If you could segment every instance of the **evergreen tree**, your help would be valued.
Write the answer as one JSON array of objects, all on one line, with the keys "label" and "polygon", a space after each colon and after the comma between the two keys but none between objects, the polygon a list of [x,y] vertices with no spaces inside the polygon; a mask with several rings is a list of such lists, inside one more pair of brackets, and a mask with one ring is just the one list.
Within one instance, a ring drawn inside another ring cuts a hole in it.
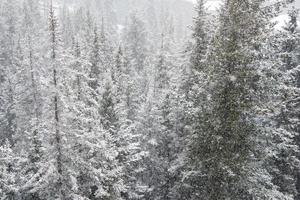
[{"label": "evergreen tree", "polygon": [[107,79],[100,103],[100,110],[99,110],[101,118],[101,123],[104,129],[110,136],[105,138],[108,142],[110,147],[116,152],[114,155],[115,156],[112,160],[109,167],[111,171],[110,175],[107,176],[103,184],[107,186],[108,192],[110,195],[108,199],[116,199],[121,198],[121,193],[125,191],[122,178],[124,175],[124,164],[117,158],[123,153],[119,151],[123,148],[127,148],[125,146],[121,146],[120,135],[119,119],[118,117],[114,98],[114,94],[112,90],[112,82]]},{"label": "evergreen tree", "polygon": [[103,69],[103,73],[105,73],[108,75],[112,73],[111,71],[113,67],[113,50],[112,41],[109,39],[107,31],[103,20],[102,21],[101,30],[99,39],[100,49],[100,61]]},{"label": "evergreen tree", "polygon": [[[42,38],[42,20],[40,19],[39,6],[34,3],[36,2],[29,0],[24,3],[24,19],[23,23],[24,39],[25,41],[22,47],[24,48],[24,57],[23,59],[20,77],[22,77],[21,81],[23,84],[21,91],[21,97],[23,104],[19,109],[21,109],[21,122],[19,128],[17,148],[21,150],[21,151],[26,149],[28,153],[28,159],[26,165],[23,170],[26,177],[23,184],[27,186],[27,188],[22,188],[20,192],[25,199],[30,199],[34,198],[39,199],[37,192],[30,192],[30,186],[25,183],[30,180],[38,173],[42,156],[42,143],[41,139],[42,135],[41,132],[42,124],[41,113],[42,109],[41,90],[41,84],[40,77],[42,69],[39,66],[41,62],[41,57],[40,53],[43,49],[40,40],[33,38]],[[28,138],[24,137],[24,132],[27,132]]]},{"label": "evergreen tree", "polygon": [[[105,0],[88,1],[84,0],[0,0],[0,199],[23,200],[130,200],[147,199],[164,200],[281,199],[289,200],[299,198],[299,97],[300,35],[298,25],[298,9],[289,10],[289,20],[282,30],[274,28],[273,18],[279,15],[283,8],[294,0],[225,0],[217,19],[207,6],[208,1],[197,0],[193,33],[187,28],[192,21],[192,4],[184,0],[125,0],[121,1]],[[134,6],[137,11],[130,14],[130,7]]]},{"label": "evergreen tree", "polygon": [[145,28],[144,22],[140,19],[136,13],[132,13],[130,16],[130,19],[127,30],[126,29],[124,41],[125,41],[125,47],[126,53],[127,53],[134,70],[140,75],[142,74],[145,69],[147,52],[147,34]]},{"label": "evergreen tree", "polygon": [[173,107],[176,101],[176,86],[171,81],[171,77],[176,75],[174,74],[176,66],[176,59],[173,55],[172,52],[175,47],[172,41],[172,35],[165,34],[167,35],[162,35],[162,39],[160,51],[155,61],[153,77],[153,88],[151,94],[151,100],[148,102],[149,106],[148,116],[146,119],[145,127],[147,131],[147,148],[150,154],[146,161],[147,165],[146,175],[150,181],[147,182],[151,188],[151,191],[148,198],[159,199],[171,199],[171,190],[174,184],[175,178],[173,173],[170,169],[174,161],[177,157],[176,141],[178,138],[174,124],[176,124],[175,113]]},{"label": "evergreen tree", "polygon": [[137,199],[142,197],[145,193],[144,183],[140,181],[144,170],[142,164],[144,159],[147,155],[147,153],[142,146],[142,133],[138,131],[139,123],[137,120],[137,114],[140,104],[140,98],[137,94],[138,86],[132,76],[134,73],[134,69],[132,65],[130,65],[129,59],[120,46],[116,55],[112,72],[113,88],[113,102],[115,102],[116,115],[117,115],[119,128],[116,136],[116,144],[118,151],[118,155],[117,159],[121,167],[123,172],[121,176],[124,182],[124,186],[120,193],[123,199]]},{"label": "evergreen tree", "polygon": [[99,36],[97,32],[97,28],[94,29],[93,41],[91,45],[92,45],[90,58],[91,67],[90,72],[90,86],[97,94],[97,89],[98,89],[100,85],[99,80],[100,82],[100,77],[101,71],[103,74],[103,69],[99,68],[101,67],[100,64],[101,60],[100,59],[100,51]]},{"label": "evergreen tree", "polygon": [[18,14],[19,5],[17,1],[13,0],[14,1],[3,1],[3,11],[2,15],[3,23],[2,35],[3,35],[1,43],[1,73],[1,104],[0,108],[1,112],[0,118],[1,118],[0,127],[3,134],[1,138],[2,142],[6,141],[7,138],[12,144],[14,135],[15,131],[16,133],[17,125],[16,100],[16,96],[17,76],[17,70],[20,63],[20,55],[18,51],[18,21]]},{"label": "evergreen tree", "polygon": [[[268,13],[264,12],[263,1],[244,1],[226,0],[219,16],[220,26],[213,41],[208,63],[204,72],[209,77],[209,83],[207,89],[208,95],[203,107],[201,115],[197,116],[197,126],[193,133],[190,149],[190,159],[192,167],[190,174],[197,174],[203,179],[196,182],[196,187],[192,198],[219,199],[247,199],[258,198],[283,199],[288,197],[277,191],[272,182],[272,177],[268,172],[262,159],[269,154],[263,148],[270,148],[274,146],[264,146],[271,138],[268,131],[263,124],[259,123],[263,116],[257,114],[256,108],[264,103],[261,97],[261,93],[265,87],[260,80],[259,70],[263,59],[256,55],[263,53],[259,42],[263,42],[268,30]],[[260,177],[264,177],[263,182]]]},{"label": "evergreen tree", "polygon": [[54,118],[53,122],[55,134],[54,132],[54,140],[53,144],[54,144],[55,153],[54,157],[56,170],[57,174],[57,179],[54,184],[54,189],[56,194],[52,197],[61,199],[63,200],[66,199],[66,195],[67,189],[64,181],[64,174],[65,172],[63,168],[64,163],[62,150],[63,146],[62,142],[61,123],[61,116],[60,111],[61,113],[60,107],[61,109],[60,102],[59,85],[58,78],[59,74],[58,67],[63,63],[58,63],[59,54],[60,42],[61,42],[58,33],[58,22],[56,18],[53,6],[52,1],[51,2],[49,14],[49,23],[50,43],[49,48],[50,46],[50,57],[51,67],[50,71],[52,72],[53,96],[53,110]]},{"label": "evergreen tree", "polygon": [[15,154],[14,154],[10,144],[8,140],[4,143],[4,145],[0,147],[0,178],[1,182],[0,187],[0,197],[3,199],[15,199],[17,196],[17,189],[16,187],[18,183],[17,180],[18,179],[16,169],[17,158]]},{"label": "evergreen tree", "polygon": [[208,15],[206,12],[204,5],[205,1],[203,0],[198,0],[196,9],[197,13],[197,17],[194,20],[194,27],[193,38],[195,41],[192,54],[191,57],[191,62],[193,66],[194,69],[198,71],[202,71],[203,69],[203,65],[202,63],[205,59],[206,53],[208,46],[209,42],[209,38],[208,33],[209,35],[208,27],[207,22],[208,24]]},{"label": "evergreen tree", "polygon": [[297,21],[298,11],[294,8],[289,11],[289,20],[283,28],[284,29],[275,34],[275,40],[273,43],[275,47],[274,51],[280,60],[278,68],[278,77],[277,75],[278,82],[277,86],[281,96],[278,99],[278,104],[276,112],[277,132],[276,139],[278,143],[286,144],[278,146],[278,153],[272,160],[277,167],[274,172],[274,183],[279,186],[280,191],[288,195],[292,195],[295,199],[297,195],[296,182],[297,181],[298,159],[297,154],[299,146],[298,131],[299,127],[297,125],[299,121],[296,116],[299,111],[297,109],[297,96],[299,96],[299,88],[297,85],[297,74],[299,74],[299,70],[297,68],[300,62],[300,57],[298,52],[300,39],[300,33],[297,29]]},{"label": "evergreen tree", "polygon": [[[182,72],[183,83],[181,84],[182,102],[181,109],[184,113],[182,118],[185,136],[184,145],[190,146],[194,141],[193,134],[199,131],[199,124],[203,122],[198,119],[204,115],[204,107],[210,107],[211,103],[208,98],[210,94],[205,88],[209,83],[207,69],[209,67],[207,59],[211,44],[210,40],[214,34],[212,31],[209,31],[209,16],[204,7],[205,1],[199,0],[196,7],[197,16],[194,19],[193,43],[188,45],[186,52],[184,52],[185,59],[190,59],[184,62],[189,62],[184,66],[186,71]],[[180,189],[179,197],[185,199],[191,199],[196,198],[195,192],[201,190],[201,174],[194,172],[194,166],[189,161],[189,149],[183,149],[182,153],[184,157],[181,165],[182,171],[188,171],[180,174],[185,184],[176,186]]]},{"label": "evergreen tree", "polygon": [[110,83],[108,81],[105,85],[105,89],[102,95],[102,97],[100,105],[100,114],[102,117],[102,121],[103,127],[107,130],[113,135],[115,135],[117,130],[118,130],[118,120],[115,108],[114,101],[112,95],[112,87]]}]

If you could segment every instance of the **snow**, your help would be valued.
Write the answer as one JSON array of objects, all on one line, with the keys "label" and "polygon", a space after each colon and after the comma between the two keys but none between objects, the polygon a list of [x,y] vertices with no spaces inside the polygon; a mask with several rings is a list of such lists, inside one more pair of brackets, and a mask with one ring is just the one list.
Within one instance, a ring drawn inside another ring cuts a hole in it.
[{"label": "snow", "polygon": [[[275,29],[280,30],[278,29],[282,29],[282,27],[284,27],[286,23],[287,22],[289,21],[289,17],[288,14],[282,14],[278,16],[272,20],[272,21],[277,23],[275,27]],[[300,24],[300,21],[297,23]]]},{"label": "snow", "polygon": [[[218,9],[222,5],[223,1],[221,0],[208,0],[206,4],[206,8],[211,11],[214,11]],[[300,8],[300,1],[298,0],[296,0],[293,5],[294,6],[297,8]],[[197,3],[197,0],[185,0],[191,2],[195,4]],[[279,16],[280,19],[286,17],[284,16]],[[281,23],[283,22],[281,21],[280,21]]]},{"label": "snow", "polygon": [[[286,199],[272,183],[273,177],[269,169],[294,181],[285,171],[268,164],[281,160],[288,166],[297,166],[297,148],[292,146],[297,135],[291,127],[298,123],[297,113],[299,98],[294,83],[294,76],[298,74],[300,68],[298,33],[292,34],[287,31],[277,34],[269,33],[263,25],[257,24],[261,19],[257,11],[236,7],[234,11],[225,9],[218,19],[217,14],[225,0],[205,0],[210,19],[203,24],[202,12],[193,12],[196,0],[165,0],[166,5],[151,0],[135,1],[138,10],[130,15],[131,0],[123,0],[127,5],[121,3],[114,8],[110,0],[104,5],[98,1],[72,0],[61,1],[55,0],[54,14],[49,15],[47,30],[47,11],[34,6],[34,1],[25,1],[24,5],[17,6],[6,0],[3,9],[7,11],[0,18],[0,50],[0,134],[0,141],[9,138],[0,148],[0,199],[5,199],[13,193],[26,198],[29,193],[50,200],[70,198],[80,200],[87,200],[91,197],[119,199],[123,196],[127,199],[158,199],[167,194],[170,199],[180,199],[181,193],[189,193],[190,199],[205,199],[211,188],[202,185],[214,185],[214,176],[221,171],[222,181],[235,176],[240,179],[239,168],[248,175],[245,180],[231,184],[235,199],[244,199],[236,196],[235,189],[246,188],[251,196],[261,199]],[[289,18],[285,9],[279,17],[273,19],[279,30]],[[192,22],[192,16],[196,14],[193,38],[182,30]],[[219,197],[229,199],[226,182],[221,181],[225,188],[218,193]],[[295,69],[289,70],[291,64],[286,57],[293,58]],[[258,28],[265,32],[260,38],[256,33]],[[292,155],[293,159],[284,159],[281,155]],[[238,68],[229,74],[227,68]],[[244,21],[239,21],[239,16],[244,14]],[[281,116],[287,119],[281,126]],[[246,146],[252,145],[249,151],[244,151]],[[164,187],[171,179],[171,187]],[[257,44],[261,44],[262,48],[256,49]],[[248,66],[240,70],[243,63]],[[273,190],[278,197],[272,197]],[[63,10],[62,2],[67,3]],[[243,160],[244,155],[251,159]],[[295,45],[290,45],[292,38]]]},{"label": "snow", "polygon": [[208,1],[205,5],[206,8],[210,11],[214,11],[220,8],[222,4],[222,1],[220,0],[216,0],[218,1]]},{"label": "snow", "polygon": [[[218,9],[222,4],[222,0],[210,0],[206,2],[205,7],[210,11],[214,11]],[[195,3],[193,4],[197,3],[197,0],[186,0],[193,3]]]},{"label": "snow", "polygon": [[231,82],[235,82],[237,78],[235,76],[231,75],[229,78]]},{"label": "snow", "polygon": [[196,3],[196,0],[185,0],[193,3]]},{"label": "snow", "polygon": [[288,21],[289,17],[287,14],[283,14],[281,15],[280,15],[272,20],[274,21],[272,22],[276,22],[277,23],[275,27],[276,29],[280,29],[284,26],[286,21]]},{"label": "snow", "polygon": [[123,32],[124,28],[124,26],[120,24],[119,24],[117,26],[117,31],[120,36]]}]

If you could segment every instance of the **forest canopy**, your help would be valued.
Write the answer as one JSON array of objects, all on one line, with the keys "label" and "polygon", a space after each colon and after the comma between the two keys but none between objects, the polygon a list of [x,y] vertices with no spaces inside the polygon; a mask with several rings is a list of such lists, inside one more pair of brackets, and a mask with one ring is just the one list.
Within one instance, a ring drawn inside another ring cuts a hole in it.
[{"label": "forest canopy", "polygon": [[201,0],[194,1],[174,0],[0,0],[0,200],[296,200],[300,198],[300,136],[300,39],[299,16],[300,2],[296,0]]}]

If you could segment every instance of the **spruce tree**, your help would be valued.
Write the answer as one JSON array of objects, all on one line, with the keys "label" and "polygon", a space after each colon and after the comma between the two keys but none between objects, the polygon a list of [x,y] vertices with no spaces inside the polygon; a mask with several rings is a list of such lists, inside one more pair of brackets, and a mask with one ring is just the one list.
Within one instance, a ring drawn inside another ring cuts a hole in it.
[{"label": "spruce tree", "polygon": [[17,178],[18,178],[16,169],[18,161],[16,155],[14,153],[10,143],[7,139],[6,142],[0,148],[0,178],[1,182],[0,187],[0,197],[3,199],[13,199],[17,198],[17,183],[18,185]]},{"label": "spruce tree", "polygon": [[[264,50],[261,45],[268,34],[269,13],[264,7],[264,1],[245,1],[227,0],[222,8],[219,19],[220,23],[218,30],[213,40],[212,47],[209,53],[209,59],[205,65],[204,72],[208,77],[209,83],[205,88],[208,93],[204,105],[201,109],[202,114],[197,116],[197,124],[194,130],[190,147],[191,174],[197,174],[201,179],[195,180],[196,187],[192,198],[221,199],[285,198],[283,194],[277,191],[272,182],[272,177],[268,172],[263,157],[268,155],[264,148],[273,148],[272,144],[268,147],[264,146],[272,138],[264,125],[258,122],[262,116],[258,114],[256,108],[264,103],[261,97],[267,83],[260,81],[265,78],[260,76],[259,72],[264,65],[260,65],[266,59],[258,56]],[[260,177],[264,177],[263,182]]]},{"label": "spruce tree", "polygon": [[16,103],[17,99],[16,94],[17,78],[18,68],[20,64],[20,52],[18,52],[18,15],[19,2],[14,0],[12,1],[3,1],[3,12],[1,13],[3,29],[1,35],[3,35],[1,43],[1,80],[1,96],[0,98],[2,102],[0,107],[1,113],[0,127],[2,134],[3,132],[1,139],[3,144],[7,139],[13,144],[13,138],[17,128],[17,122]]},{"label": "spruce tree", "polygon": [[300,57],[298,51],[299,50],[300,34],[297,23],[298,15],[298,11],[294,8],[289,11],[289,20],[285,25],[282,30],[275,32],[275,41],[273,41],[274,50],[279,60],[277,80],[278,80],[277,87],[280,92],[280,97],[278,98],[278,104],[275,116],[277,127],[276,141],[282,145],[278,145],[278,154],[273,159],[276,169],[274,172],[274,183],[279,186],[280,190],[287,195],[291,195],[295,198],[297,198],[297,172],[299,168],[297,163],[299,162],[297,154],[299,146],[299,139],[298,132],[299,129],[297,116],[299,112],[297,109],[297,96],[299,96],[299,86],[297,86],[297,79],[299,72],[298,68],[300,61]]},{"label": "spruce tree", "polygon": [[194,20],[193,38],[194,40],[193,51],[191,57],[191,62],[194,69],[194,70],[201,71],[203,70],[203,63],[202,63],[205,59],[206,53],[208,46],[209,42],[209,32],[207,22],[208,24],[208,15],[206,12],[204,5],[205,1],[203,0],[198,0],[196,8],[197,15]]},{"label": "spruce tree", "polygon": [[[211,103],[208,99],[209,95],[209,91],[205,89],[206,86],[209,82],[207,69],[209,66],[207,63],[208,52],[210,51],[211,39],[213,36],[213,31],[209,31],[209,15],[205,8],[205,1],[200,0],[197,1],[196,10],[197,15],[194,19],[193,35],[193,43],[188,45],[184,53],[185,59],[188,59],[188,65],[185,65],[185,70],[182,74],[181,94],[183,96],[179,99],[183,102],[180,109],[184,112],[183,117],[183,123],[185,138],[183,145],[190,146],[194,141],[193,135],[200,130],[199,124],[204,122],[200,118],[204,117],[204,107],[210,107]],[[179,194],[180,198],[187,199],[198,198],[194,193],[198,193],[202,190],[201,185],[201,175],[198,171],[194,169],[194,165],[189,162],[189,150],[185,148],[182,150],[183,160],[183,164],[181,164],[182,171],[187,171],[186,173],[181,172],[180,176],[184,179],[184,184],[175,186],[181,190]]]},{"label": "spruce tree", "polygon": [[55,197],[63,200],[66,199],[66,189],[64,183],[64,179],[63,158],[62,146],[63,147],[62,141],[61,124],[60,105],[60,97],[58,85],[60,84],[58,78],[59,74],[58,67],[60,67],[57,62],[59,50],[59,45],[58,26],[58,22],[56,18],[53,6],[52,1],[51,2],[49,14],[49,22],[50,44],[50,57],[52,76],[52,81],[54,93],[53,95],[54,125],[54,140],[53,144],[55,145],[55,163],[57,174],[57,179],[54,188],[57,191]]},{"label": "spruce tree", "polygon": [[[41,57],[40,53],[42,50],[41,40],[33,38],[42,38],[42,20],[40,19],[39,6],[35,4],[35,2],[29,0],[24,3],[24,15],[23,28],[25,41],[22,47],[24,48],[24,58],[22,64],[23,69],[19,71],[23,72],[20,76],[24,87],[21,90],[21,97],[23,104],[20,108],[23,110],[21,115],[22,127],[19,127],[18,142],[18,149],[22,150],[26,149],[28,152],[28,160],[23,170],[27,180],[24,180],[24,184],[27,187],[23,187],[20,192],[23,197],[29,199],[34,198],[39,199],[37,192],[30,192],[31,186],[26,184],[38,173],[42,156],[42,143],[41,139],[42,135],[41,127],[43,122],[41,118],[42,105],[41,94],[41,84],[40,77],[42,69],[40,66],[41,61]],[[24,132],[28,132],[28,138],[24,137]]]}]

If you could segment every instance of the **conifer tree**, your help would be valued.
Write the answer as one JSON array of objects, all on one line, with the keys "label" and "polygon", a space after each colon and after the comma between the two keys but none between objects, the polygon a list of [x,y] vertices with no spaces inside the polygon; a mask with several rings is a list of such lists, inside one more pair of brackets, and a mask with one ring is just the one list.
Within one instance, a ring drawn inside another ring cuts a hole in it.
[{"label": "conifer tree", "polygon": [[7,138],[12,144],[14,135],[17,129],[17,122],[16,103],[17,97],[16,99],[17,74],[17,70],[20,63],[20,52],[17,51],[18,37],[18,12],[19,5],[18,1],[12,0],[14,1],[3,1],[3,10],[2,14],[3,24],[2,23],[3,29],[1,35],[3,35],[1,43],[2,43],[1,54],[1,86],[1,104],[0,108],[1,112],[0,128],[2,133],[3,133],[1,139],[3,143]]},{"label": "conifer tree", "polygon": [[[203,121],[198,119],[204,115],[204,107],[210,107],[211,102],[208,99],[209,95],[209,91],[204,88],[209,83],[207,71],[209,66],[207,63],[208,52],[210,51],[211,39],[214,33],[209,30],[209,14],[207,13],[204,5],[206,1],[200,0],[197,2],[196,9],[197,15],[194,19],[193,38],[193,43],[189,45],[183,55],[189,59],[188,64],[185,64],[185,72],[182,72],[183,83],[181,85],[182,100],[181,110],[184,111],[183,120],[184,133],[187,135],[183,145],[189,146],[194,141],[193,134],[199,131],[199,125]],[[194,195],[195,191],[200,191],[201,181],[201,174],[196,172],[193,165],[189,161],[189,149],[183,149],[182,153],[184,157],[182,167],[188,173],[181,173],[180,175],[184,181],[185,184],[175,186],[180,188],[179,197],[185,199],[197,198]]]},{"label": "conifer tree", "polygon": [[297,182],[298,160],[297,154],[299,146],[298,131],[299,127],[298,126],[299,121],[296,116],[299,112],[297,109],[297,96],[299,96],[299,88],[297,85],[297,75],[299,71],[298,67],[300,62],[298,50],[299,49],[300,35],[297,22],[298,11],[294,8],[289,11],[289,20],[283,28],[284,29],[275,34],[275,41],[273,41],[274,50],[280,61],[278,67],[278,74],[277,78],[278,80],[277,87],[280,92],[279,94],[277,110],[275,118],[277,123],[277,133],[276,138],[277,142],[285,144],[278,147],[278,154],[273,159],[273,161],[276,166],[276,170],[274,172],[274,183],[279,186],[280,191],[288,195],[292,195],[295,199],[297,195],[296,182]]},{"label": "conifer tree", "polygon": [[63,154],[62,149],[63,145],[62,142],[61,123],[60,105],[59,86],[58,78],[59,74],[58,67],[60,67],[57,62],[59,50],[59,43],[58,28],[58,24],[53,8],[52,0],[51,2],[49,14],[49,21],[50,43],[50,57],[51,67],[53,82],[54,95],[53,99],[54,121],[54,132],[55,130],[54,138],[54,142],[56,154],[54,160],[55,158],[55,162],[57,173],[57,179],[54,187],[57,192],[55,197],[63,200],[66,199],[64,180],[63,158]]},{"label": "conifer tree", "polygon": [[111,76],[113,84],[112,95],[113,93],[113,101],[115,104],[116,113],[118,120],[118,126],[119,128],[116,136],[116,143],[118,154],[117,160],[123,172],[121,176],[124,183],[124,187],[121,191],[122,198],[127,199],[137,199],[142,197],[145,193],[144,183],[140,181],[144,170],[142,167],[143,160],[147,155],[147,153],[142,146],[142,133],[138,131],[139,123],[137,120],[137,114],[140,104],[140,98],[137,94],[138,87],[132,75],[135,73],[133,66],[129,63],[129,58],[122,48],[121,45],[116,54]]},{"label": "conifer tree", "polygon": [[134,70],[140,75],[142,74],[145,69],[146,65],[147,42],[145,26],[143,21],[138,17],[137,13],[133,13],[130,15],[130,19],[128,27],[125,33],[125,39],[124,37],[125,45],[125,49],[129,57],[131,64],[132,65]]},{"label": "conifer tree", "polygon": [[[124,40],[124,51],[126,66],[125,71],[127,79],[127,82],[125,90],[125,107],[127,114],[127,119],[131,121],[130,126],[130,131],[135,142],[136,150],[133,152],[135,159],[131,159],[131,165],[127,170],[134,170],[131,172],[127,171],[131,180],[130,181],[129,186],[132,190],[130,196],[135,199],[141,198],[150,191],[146,184],[148,177],[144,175],[145,169],[145,162],[147,155],[147,147],[142,145],[147,137],[147,131],[145,125],[145,121],[147,121],[145,114],[148,112],[146,103],[149,90],[148,85],[148,58],[148,47],[147,34],[144,22],[139,18],[137,13],[132,13],[130,16],[129,25],[125,31]],[[129,129],[125,130],[129,132]]]},{"label": "conifer tree", "polygon": [[193,47],[193,51],[191,57],[191,61],[194,70],[201,71],[203,70],[203,66],[202,62],[205,60],[206,52],[208,47],[209,41],[210,43],[209,38],[208,33],[209,35],[208,27],[207,22],[208,24],[208,15],[206,12],[204,5],[205,1],[203,0],[198,0],[196,8],[197,15],[194,21],[193,39],[195,40],[195,43]]},{"label": "conifer tree", "polygon": [[[24,19],[23,24],[24,38],[25,42],[22,47],[24,48],[24,57],[23,59],[20,77],[24,87],[21,90],[21,97],[23,105],[19,108],[23,110],[21,114],[22,127],[19,126],[18,143],[18,149],[27,150],[28,152],[26,165],[23,170],[25,175],[24,185],[38,173],[42,156],[42,143],[41,139],[42,135],[41,130],[42,125],[41,112],[42,108],[40,75],[42,74],[42,70],[40,66],[41,60],[40,52],[43,50],[40,40],[33,38],[42,38],[42,20],[40,19],[39,6],[35,4],[35,2],[29,0],[24,3]],[[30,192],[31,186],[26,187],[28,188],[21,188],[21,196],[28,199],[34,198],[39,199],[37,192]],[[23,133],[28,132],[28,138],[24,138]]]},{"label": "conifer tree", "polygon": [[98,89],[100,85],[99,80],[100,82],[100,77],[101,71],[103,74],[103,69],[99,68],[101,67],[100,64],[101,60],[100,59],[100,48],[99,37],[96,26],[93,33],[93,40],[91,48],[92,48],[90,52],[91,52],[90,59],[91,66],[90,73],[90,86],[97,94],[97,89]]},{"label": "conifer tree", "polygon": [[18,160],[17,159],[16,154],[14,154],[13,150],[9,141],[7,139],[6,142],[0,148],[0,181],[1,179],[0,188],[0,197],[3,199],[13,199],[17,198],[17,178],[17,173],[16,169]]},{"label": "conifer tree", "polygon": [[[266,128],[256,121],[262,120],[262,116],[257,114],[256,107],[265,103],[260,96],[265,87],[260,80],[258,72],[263,67],[259,61],[263,61],[258,56],[263,50],[259,42],[264,42],[265,35],[268,31],[268,13],[264,11],[264,1],[245,1],[227,0],[222,8],[219,19],[220,23],[219,28],[213,41],[208,63],[203,72],[208,75],[209,83],[207,88],[208,94],[207,99],[200,115],[196,118],[198,122],[193,134],[190,149],[190,156],[192,169],[191,174],[197,174],[203,179],[197,180],[195,190],[192,198],[223,199],[282,198],[289,198],[276,190],[272,182],[272,177],[268,172],[262,159],[270,152],[264,151],[264,146],[271,138]],[[268,148],[273,148],[270,143]],[[260,182],[263,175],[264,180]]]},{"label": "conifer tree", "polygon": [[[193,33],[187,28],[192,21],[191,13],[192,4],[184,0],[96,0],[92,1],[80,0],[0,0],[0,199],[21,200],[132,200],[144,199],[165,200],[225,200],[271,199],[290,200],[299,198],[300,189],[299,166],[299,97],[300,35],[298,25],[298,9],[289,10],[289,20],[282,29],[274,29],[273,19],[278,16],[282,8],[295,0],[225,0],[217,13],[206,8],[210,1],[197,0]],[[137,11],[129,14],[132,4]]]}]

